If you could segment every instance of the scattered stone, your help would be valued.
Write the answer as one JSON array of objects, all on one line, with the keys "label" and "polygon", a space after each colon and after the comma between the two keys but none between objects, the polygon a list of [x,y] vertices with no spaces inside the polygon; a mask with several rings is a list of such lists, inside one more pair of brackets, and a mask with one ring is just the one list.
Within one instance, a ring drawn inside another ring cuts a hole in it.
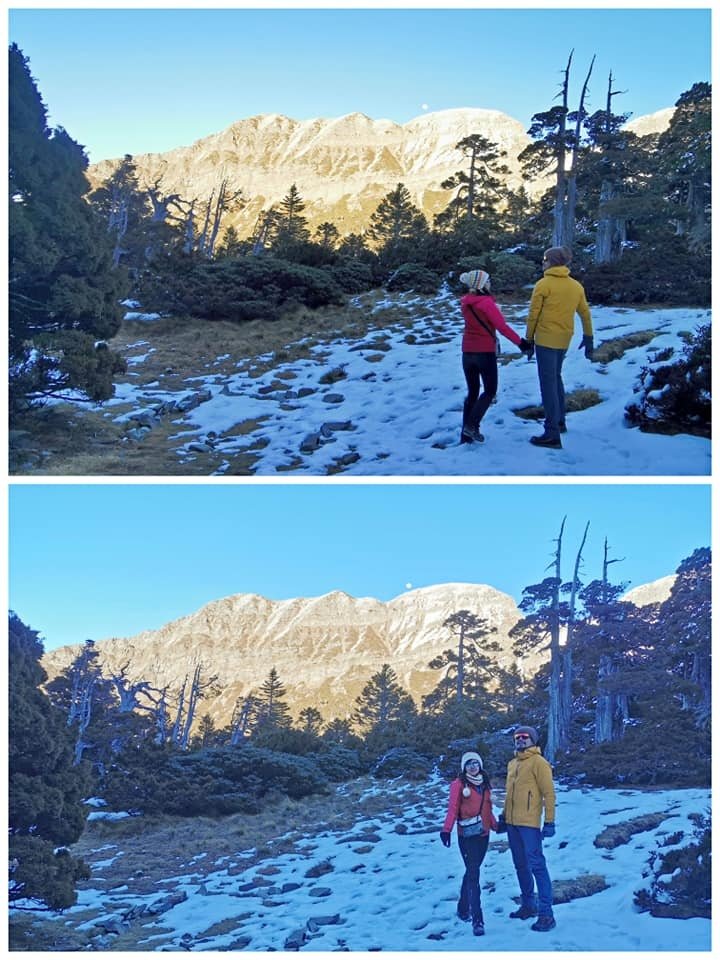
[{"label": "scattered stone", "polygon": [[323,395],[322,399],[324,403],[331,404],[340,404],[344,402],[345,398],[342,394],[336,393],[330,393]]},{"label": "scattered stone", "polygon": [[197,441],[189,444],[187,448],[189,452],[210,453],[213,451],[213,447],[209,444],[204,442],[197,442]]},{"label": "scattered stone", "polygon": [[125,434],[126,438],[137,441],[139,442],[151,432],[150,427],[139,427],[137,428],[132,428],[127,430]]},{"label": "scattered stone", "polygon": [[313,887],[308,891],[309,895],[315,898],[322,898],[330,896],[332,892],[331,888],[323,887]]},{"label": "scattered stone", "polygon": [[347,378],[347,373],[342,365],[327,372],[320,377],[318,382],[321,384],[330,385]]},{"label": "scattered stone", "polygon": [[302,885],[300,883],[292,882],[285,882],[280,888],[280,893],[285,894],[301,888]]},{"label": "scattered stone", "polygon": [[317,932],[317,929],[322,926],[337,925],[342,922],[339,914],[335,914],[328,916],[318,916],[309,918],[307,925],[312,932]]},{"label": "scattered stone", "polygon": [[297,392],[297,397],[300,399],[313,395],[316,391],[315,389],[307,387],[301,387]]},{"label": "scattered stone", "polygon": [[305,929],[302,928],[295,931],[288,936],[284,943],[284,949],[297,951],[308,942],[307,934]]},{"label": "scattered stone", "polygon": [[158,417],[154,411],[144,410],[140,410],[129,415],[128,419],[140,424],[141,426],[152,427],[156,424]]},{"label": "scattered stone", "polygon": [[307,878],[318,878],[334,871],[334,867],[330,861],[326,860],[315,865],[307,870],[304,875]]},{"label": "scattered stone", "polygon": [[350,431],[354,429],[352,421],[347,420],[343,421],[328,421],[323,424],[321,428],[321,432],[326,429],[330,431]]},{"label": "scattered stone", "polygon": [[241,936],[230,943],[225,949],[230,951],[239,950],[245,949],[251,943],[252,939],[250,936]]},{"label": "scattered stone", "polygon": [[310,433],[301,441],[300,448],[301,453],[313,453],[321,446],[321,437],[319,433]]}]

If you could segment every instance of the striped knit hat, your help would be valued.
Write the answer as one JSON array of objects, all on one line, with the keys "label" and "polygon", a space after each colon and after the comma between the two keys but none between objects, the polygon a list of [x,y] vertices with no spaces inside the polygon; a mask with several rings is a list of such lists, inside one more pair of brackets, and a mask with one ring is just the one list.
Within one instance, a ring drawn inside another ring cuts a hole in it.
[{"label": "striped knit hat", "polygon": [[490,277],[488,273],[481,269],[476,269],[461,274],[459,277],[460,282],[466,285],[470,290],[482,290],[490,283]]}]

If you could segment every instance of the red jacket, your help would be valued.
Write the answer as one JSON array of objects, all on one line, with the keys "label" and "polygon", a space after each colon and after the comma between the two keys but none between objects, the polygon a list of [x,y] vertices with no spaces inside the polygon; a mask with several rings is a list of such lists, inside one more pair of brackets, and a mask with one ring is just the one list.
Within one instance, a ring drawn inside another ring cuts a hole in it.
[{"label": "red jacket", "polygon": [[[492,802],[491,791],[487,788],[470,785],[471,795],[465,798],[462,793],[464,783],[458,778],[451,783],[447,814],[443,826],[444,831],[451,832],[456,820],[463,820],[480,815],[484,829],[484,834],[497,827],[497,822],[492,810]],[[458,823],[458,833],[462,835],[462,826]]]},{"label": "red jacket", "polygon": [[460,301],[461,310],[465,321],[465,327],[462,342],[462,352],[496,352],[496,341],[494,337],[478,320],[473,314],[473,310],[491,330],[496,330],[518,347],[522,338],[509,327],[491,295],[483,294],[467,294]]}]

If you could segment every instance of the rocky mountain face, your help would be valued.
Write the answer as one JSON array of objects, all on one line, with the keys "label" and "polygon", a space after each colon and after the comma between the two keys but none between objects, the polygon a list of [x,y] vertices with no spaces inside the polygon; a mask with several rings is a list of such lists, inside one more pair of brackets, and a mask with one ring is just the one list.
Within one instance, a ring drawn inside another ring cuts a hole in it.
[{"label": "rocky mountain face", "polygon": [[[304,214],[312,228],[325,221],[333,222],[342,236],[364,229],[381,200],[402,181],[408,189],[414,202],[431,219],[446,207],[453,193],[440,187],[441,183],[466,165],[455,145],[468,135],[479,134],[498,144],[508,155],[503,159],[510,171],[506,180],[511,189],[523,185],[532,196],[548,188],[550,179],[524,182],[517,157],[531,141],[522,124],[500,111],[484,109],[461,108],[423,114],[403,125],[355,112],[338,118],[299,121],[273,113],[239,120],[223,131],[162,154],[135,155],[140,185],[145,187],[159,183],[163,195],[177,194],[187,200],[198,199],[197,211],[226,178],[229,192],[241,190],[245,206],[226,215],[222,227],[235,226],[242,238],[251,234],[260,213],[278,204],[294,183],[306,204]],[[640,135],[665,129],[673,108],[631,121],[627,126]],[[110,176],[120,159],[106,160],[89,167],[88,176],[94,187]]]},{"label": "rocky mountain face", "polygon": [[[198,662],[202,663],[202,677],[217,676],[222,688],[219,696],[202,701],[198,714],[209,713],[219,726],[230,720],[235,700],[258,688],[274,666],[287,690],[287,701],[295,717],[305,706],[316,706],[326,720],[351,714],[355,699],[371,676],[388,662],[416,701],[435,687],[441,673],[427,667],[432,658],[457,643],[443,623],[455,611],[467,609],[489,622],[503,651],[497,659],[504,665],[514,662],[508,633],[520,616],[513,598],[488,586],[472,584],[444,584],[410,591],[386,603],[372,598],[354,598],[339,590],[320,597],[273,601],[254,594],[239,594],[212,602],[193,614],[130,638],[112,638],[96,643],[106,676],[128,664],[127,676],[133,681],[148,680],[156,687],[177,689]],[[41,661],[50,679],[66,668],[80,650],[79,644],[49,651]],[[536,666],[527,661],[521,667],[528,670]]]},{"label": "rocky mountain face", "polygon": [[[140,184],[145,187],[160,180],[163,194],[177,194],[186,199],[206,200],[226,177],[230,191],[242,190],[245,206],[223,219],[223,226],[235,225],[242,237],[251,234],[259,213],[279,203],[294,183],[306,204],[304,214],[312,228],[325,220],[334,223],[342,236],[365,228],[381,200],[401,182],[408,188],[414,202],[430,219],[447,206],[453,194],[439,185],[466,164],[455,144],[471,134],[481,134],[507,151],[508,185],[518,187],[522,181],[517,155],[531,142],[521,123],[498,111],[466,108],[424,114],[402,125],[386,120],[373,120],[359,112],[333,119],[296,120],[276,114],[255,116],[235,122],[225,130],[185,146],[160,154],[135,155]],[[107,160],[91,166],[87,174],[94,186],[111,175],[119,160]],[[529,192],[537,192],[544,184],[525,184]]]},{"label": "rocky mountain face", "polygon": [[[274,666],[287,691],[287,701],[295,718],[303,707],[315,706],[326,720],[351,715],[356,698],[372,675],[388,662],[418,704],[440,679],[442,672],[428,669],[429,662],[444,650],[456,646],[456,639],[443,624],[450,615],[465,609],[484,619],[498,631],[490,638],[501,645],[497,660],[504,667],[515,663],[508,634],[521,615],[513,598],[485,584],[447,583],[408,591],[386,603],[370,597],[356,598],[338,590],[319,597],[274,601],[255,594],[238,594],[211,602],[193,614],[128,638],[109,638],[96,643],[105,676],[117,673],[127,664],[127,678],[133,682],[148,680],[155,687],[178,691],[185,677],[201,663],[203,679],[217,676],[221,692],[203,700],[197,714],[209,713],[219,727],[229,723],[236,700],[258,689]],[[673,575],[629,591],[625,598],[639,605],[666,600],[674,579]],[[41,662],[51,679],[68,666],[82,647],[74,644],[47,652]],[[517,663],[522,673],[533,674],[546,655],[535,655]]]}]

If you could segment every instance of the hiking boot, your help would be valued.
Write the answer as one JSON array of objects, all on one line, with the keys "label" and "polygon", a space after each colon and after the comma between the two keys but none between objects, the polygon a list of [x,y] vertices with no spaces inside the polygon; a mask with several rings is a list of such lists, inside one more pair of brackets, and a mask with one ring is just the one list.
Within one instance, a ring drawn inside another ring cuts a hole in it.
[{"label": "hiking boot", "polygon": [[465,424],[462,429],[462,437],[469,442],[483,442],[485,438],[479,431],[478,427],[473,427]]},{"label": "hiking boot", "polygon": [[512,918],[526,919],[537,916],[537,910],[533,907],[525,905],[521,905],[517,910],[510,912],[509,917]]},{"label": "hiking boot", "polygon": [[535,923],[531,927],[532,930],[540,932],[547,932],[556,927],[556,922],[553,916],[544,915],[539,917]]},{"label": "hiking boot", "polygon": [[474,936],[480,936],[484,935],[485,931],[484,924],[482,921],[474,921],[472,928]]},{"label": "hiking boot", "polygon": [[546,448],[558,449],[562,449],[562,444],[559,438],[555,438],[545,434],[535,437],[531,437],[530,441],[533,445]]}]

